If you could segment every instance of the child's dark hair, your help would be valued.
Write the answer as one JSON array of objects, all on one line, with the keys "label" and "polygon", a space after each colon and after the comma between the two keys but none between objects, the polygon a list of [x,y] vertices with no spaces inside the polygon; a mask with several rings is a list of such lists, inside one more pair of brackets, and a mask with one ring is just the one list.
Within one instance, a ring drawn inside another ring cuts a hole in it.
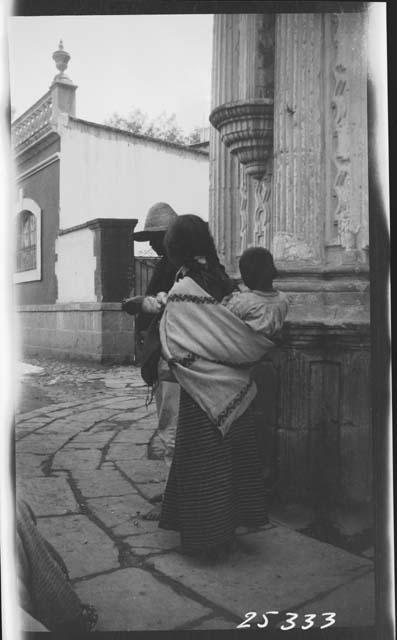
[{"label": "child's dark hair", "polygon": [[253,247],[244,251],[239,261],[239,266],[242,279],[244,283],[249,289],[258,290],[271,290],[273,281],[277,274],[272,255],[268,250],[262,247]]}]

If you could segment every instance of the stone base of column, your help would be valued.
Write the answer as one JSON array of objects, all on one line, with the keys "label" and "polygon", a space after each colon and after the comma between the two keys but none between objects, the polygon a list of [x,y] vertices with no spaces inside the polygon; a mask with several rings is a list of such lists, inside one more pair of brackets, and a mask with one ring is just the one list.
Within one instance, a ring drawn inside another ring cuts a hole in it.
[{"label": "stone base of column", "polygon": [[286,323],[282,342],[257,369],[255,376],[259,391],[256,401],[259,436],[258,441],[264,443],[264,465],[268,465],[273,488],[273,498],[278,502],[297,502],[307,504],[322,512],[341,505],[372,504],[372,474],[373,464],[370,389],[370,327],[368,323],[347,323],[337,326],[307,321]]}]

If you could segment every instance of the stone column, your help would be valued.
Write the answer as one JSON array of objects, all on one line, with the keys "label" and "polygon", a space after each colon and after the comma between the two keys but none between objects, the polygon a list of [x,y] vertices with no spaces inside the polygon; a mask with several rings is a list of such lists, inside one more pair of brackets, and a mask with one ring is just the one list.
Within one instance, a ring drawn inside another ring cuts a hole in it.
[{"label": "stone column", "polygon": [[[239,248],[240,218],[239,189],[240,171],[238,159],[230,154],[224,146],[219,133],[214,127],[210,127],[210,194],[209,223],[220,257],[229,273],[237,272],[236,258]],[[236,96],[234,70],[238,61],[238,16],[223,14],[214,15],[213,40],[212,96],[212,110],[224,102],[233,100]]]},{"label": "stone column", "polygon": [[237,274],[237,257],[248,245],[260,245],[272,249],[280,276],[275,285],[288,293],[290,304],[282,348],[269,355],[269,362],[256,372],[260,390],[258,401],[263,413],[262,428],[271,430],[270,442],[278,443],[273,461],[282,499],[308,500],[320,511],[334,502],[369,502],[371,498],[371,438],[369,396],[369,331],[367,137],[366,16],[365,12],[332,14],[216,15],[214,26],[213,99],[211,120],[211,227],[227,268]]},{"label": "stone column", "polygon": [[322,220],[324,216],[324,192],[322,188],[323,169],[322,164],[322,59],[322,14],[278,14],[276,18],[276,55],[275,74],[276,78],[274,132],[274,194],[273,237],[272,246],[275,259],[279,262],[292,262],[319,263],[322,259],[323,251]]},{"label": "stone column", "polygon": [[219,252],[229,272],[236,273],[238,256],[252,242],[255,231],[260,236],[263,232],[262,217],[267,214],[262,206],[255,223],[249,215],[249,201],[254,195],[256,181],[262,179],[271,168],[273,130],[273,110],[274,16],[250,14],[246,15],[216,15],[214,19],[212,94],[212,110],[210,118],[212,125],[210,144],[210,223]]},{"label": "stone column", "polygon": [[277,14],[276,21],[275,109],[274,128],[274,201],[272,250],[279,265],[289,268],[293,265],[338,265],[366,261],[365,250],[368,244],[366,81],[366,18],[364,13],[335,14]]}]

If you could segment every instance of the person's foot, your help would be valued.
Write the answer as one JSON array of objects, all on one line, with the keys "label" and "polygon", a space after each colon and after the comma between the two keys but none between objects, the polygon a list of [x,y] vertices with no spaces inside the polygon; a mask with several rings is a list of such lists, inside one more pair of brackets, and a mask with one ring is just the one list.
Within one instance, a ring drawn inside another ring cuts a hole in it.
[{"label": "person's foot", "polygon": [[161,516],[161,511],[162,507],[161,503],[159,503],[154,506],[151,510],[142,516],[143,520],[154,521],[159,521]]}]

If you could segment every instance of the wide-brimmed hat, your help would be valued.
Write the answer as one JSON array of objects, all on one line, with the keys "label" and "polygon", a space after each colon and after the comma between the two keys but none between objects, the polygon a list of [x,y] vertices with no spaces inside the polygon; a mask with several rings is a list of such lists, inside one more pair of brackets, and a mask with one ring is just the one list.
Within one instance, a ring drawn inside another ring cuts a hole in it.
[{"label": "wide-brimmed hat", "polygon": [[147,214],[144,226],[144,229],[133,234],[134,240],[141,241],[147,241],[151,239],[155,233],[166,232],[171,222],[177,217],[177,213],[173,210],[171,206],[166,203],[159,202],[153,205],[149,210]]}]

